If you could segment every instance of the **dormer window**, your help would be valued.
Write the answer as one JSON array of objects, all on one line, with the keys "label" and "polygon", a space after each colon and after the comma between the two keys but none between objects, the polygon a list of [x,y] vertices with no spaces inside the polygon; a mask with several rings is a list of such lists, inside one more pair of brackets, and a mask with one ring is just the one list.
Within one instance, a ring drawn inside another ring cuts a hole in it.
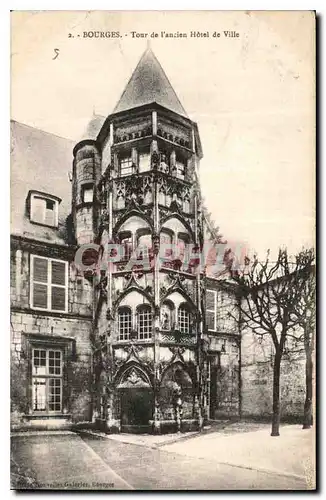
[{"label": "dormer window", "polygon": [[83,203],[92,203],[93,201],[93,184],[86,184],[82,186],[82,199]]},{"label": "dormer window", "polygon": [[55,196],[42,193],[35,191],[30,191],[28,196],[30,221],[39,224],[51,227],[58,227],[58,210],[59,204],[61,200]]}]

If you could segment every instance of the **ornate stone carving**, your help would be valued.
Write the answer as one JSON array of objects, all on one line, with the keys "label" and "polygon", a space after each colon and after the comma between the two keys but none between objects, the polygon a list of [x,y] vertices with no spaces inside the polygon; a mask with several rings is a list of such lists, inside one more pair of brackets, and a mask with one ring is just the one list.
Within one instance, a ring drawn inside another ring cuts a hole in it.
[{"label": "ornate stone carving", "polygon": [[106,317],[108,321],[113,321],[115,319],[113,310],[110,308],[108,308],[106,312]]},{"label": "ornate stone carving", "polygon": [[100,226],[104,227],[108,225],[109,223],[109,217],[110,219],[109,211],[107,209],[103,209],[100,218]]},{"label": "ornate stone carving", "polygon": [[153,151],[151,155],[151,164],[153,169],[156,170],[158,168],[160,159],[159,154],[155,151]]},{"label": "ornate stone carving", "polygon": [[107,300],[107,277],[103,277],[97,286],[99,290],[100,294],[100,296],[103,300]]},{"label": "ornate stone carving", "polygon": [[170,363],[172,364],[173,363],[177,361],[179,361],[182,363],[184,363],[184,359],[183,355],[186,349],[185,347],[178,347],[170,346],[169,349],[171,351],[173,355]]}]

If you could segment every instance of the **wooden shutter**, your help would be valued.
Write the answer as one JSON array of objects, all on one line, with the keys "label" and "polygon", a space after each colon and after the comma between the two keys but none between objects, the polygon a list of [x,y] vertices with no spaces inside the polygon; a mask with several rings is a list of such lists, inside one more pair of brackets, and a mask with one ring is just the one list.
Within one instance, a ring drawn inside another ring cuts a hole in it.
[{"label": "wooden shutter", "polygon": [[67,294],[66,285],[66,262],[51,261],[51,309],[57,311],[64,311],[66,303],[66,292]]},{"label": "wooden shutter", "polygon": [[32,296],[33,303],[33,307],[35,307],[47,309],[48,305],[47,295],[48,271],[48,260],[43,258],[34,257],[33,262],[33,298]]}]

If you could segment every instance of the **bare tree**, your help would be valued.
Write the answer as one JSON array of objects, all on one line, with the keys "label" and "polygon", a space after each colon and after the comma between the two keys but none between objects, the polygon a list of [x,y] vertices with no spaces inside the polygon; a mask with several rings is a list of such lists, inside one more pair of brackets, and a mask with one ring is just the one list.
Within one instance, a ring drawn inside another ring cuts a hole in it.
[{"label": "bare tree", "polygon": [[313,249],[304,250],[297,255],[300,261],[302,270],[299,277],[302,281],[302,292],[300,298],[295,307],[295,314],[297,318],[298,324],[301,328],[302,335],[298,340],[303,344],[306,361],[305,373],[306,371],[306,388],[304,409],[303,422],[303,429],[307,429],[311,427],[312,423],[312,410],[313,388],[313,354],[315,341],[316,321],[316,279],[314,262],[315,258]]},{"label": "bare tree", "polygon": [[286,249],[280,249],[276,262],[270,262],[269,251],[265,260],[260,262],[256,255],[251,263],[248,258],[245,267],[241,272],[237,271],[232,271],[232,278],[236,283],[240,297],[239,304],[242,327],[248,327],[258,336],[269,335],[274,346],[273,375],[273,395],[272,436],[279,436],[280,412],[280,383],[281,363],[287,338],[295,335],[296,328],[299,324],[299,307],[306,285],[307,270],[312,268],[313,255],[309,256],[306,251],[304,259],[301,252],[291,262]]}]

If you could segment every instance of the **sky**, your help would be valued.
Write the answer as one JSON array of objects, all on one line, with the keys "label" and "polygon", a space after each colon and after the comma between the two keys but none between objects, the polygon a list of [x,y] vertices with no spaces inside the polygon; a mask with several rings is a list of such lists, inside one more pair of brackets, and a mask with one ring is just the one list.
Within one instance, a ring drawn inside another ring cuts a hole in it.
[{"label": "sky", "polygon": [[[288,11],[220,12],[86,12],[82,11],[44,12],[16,12],[12,14],[11,77],[11,118],[34,127],[77,141],[81,138],[93,113],[105,116],[111,113],[147,45],[145,37],[132,37],[131,31],[150,34],[154,32],[187,33],[188,38],[151,38],[151,46],[190,118],[198,124],[204,155],[200,167],[201,186],[207,208],[227,241],[242,243],[262,256],[269,247],[275,253],[280,246],[287,246],[291,254],[314,244],[315,204],[315,113],[314,18],[312,13]],[[120,31],[122,38],[83,38],[83,32],[94,31]],[[210,37],[189,37],[191,31],[209,33]],[[236,31],[240,37],[226,37],[223,31]],[[221,33],[220,38],[212,36],[214,32]]]}]

